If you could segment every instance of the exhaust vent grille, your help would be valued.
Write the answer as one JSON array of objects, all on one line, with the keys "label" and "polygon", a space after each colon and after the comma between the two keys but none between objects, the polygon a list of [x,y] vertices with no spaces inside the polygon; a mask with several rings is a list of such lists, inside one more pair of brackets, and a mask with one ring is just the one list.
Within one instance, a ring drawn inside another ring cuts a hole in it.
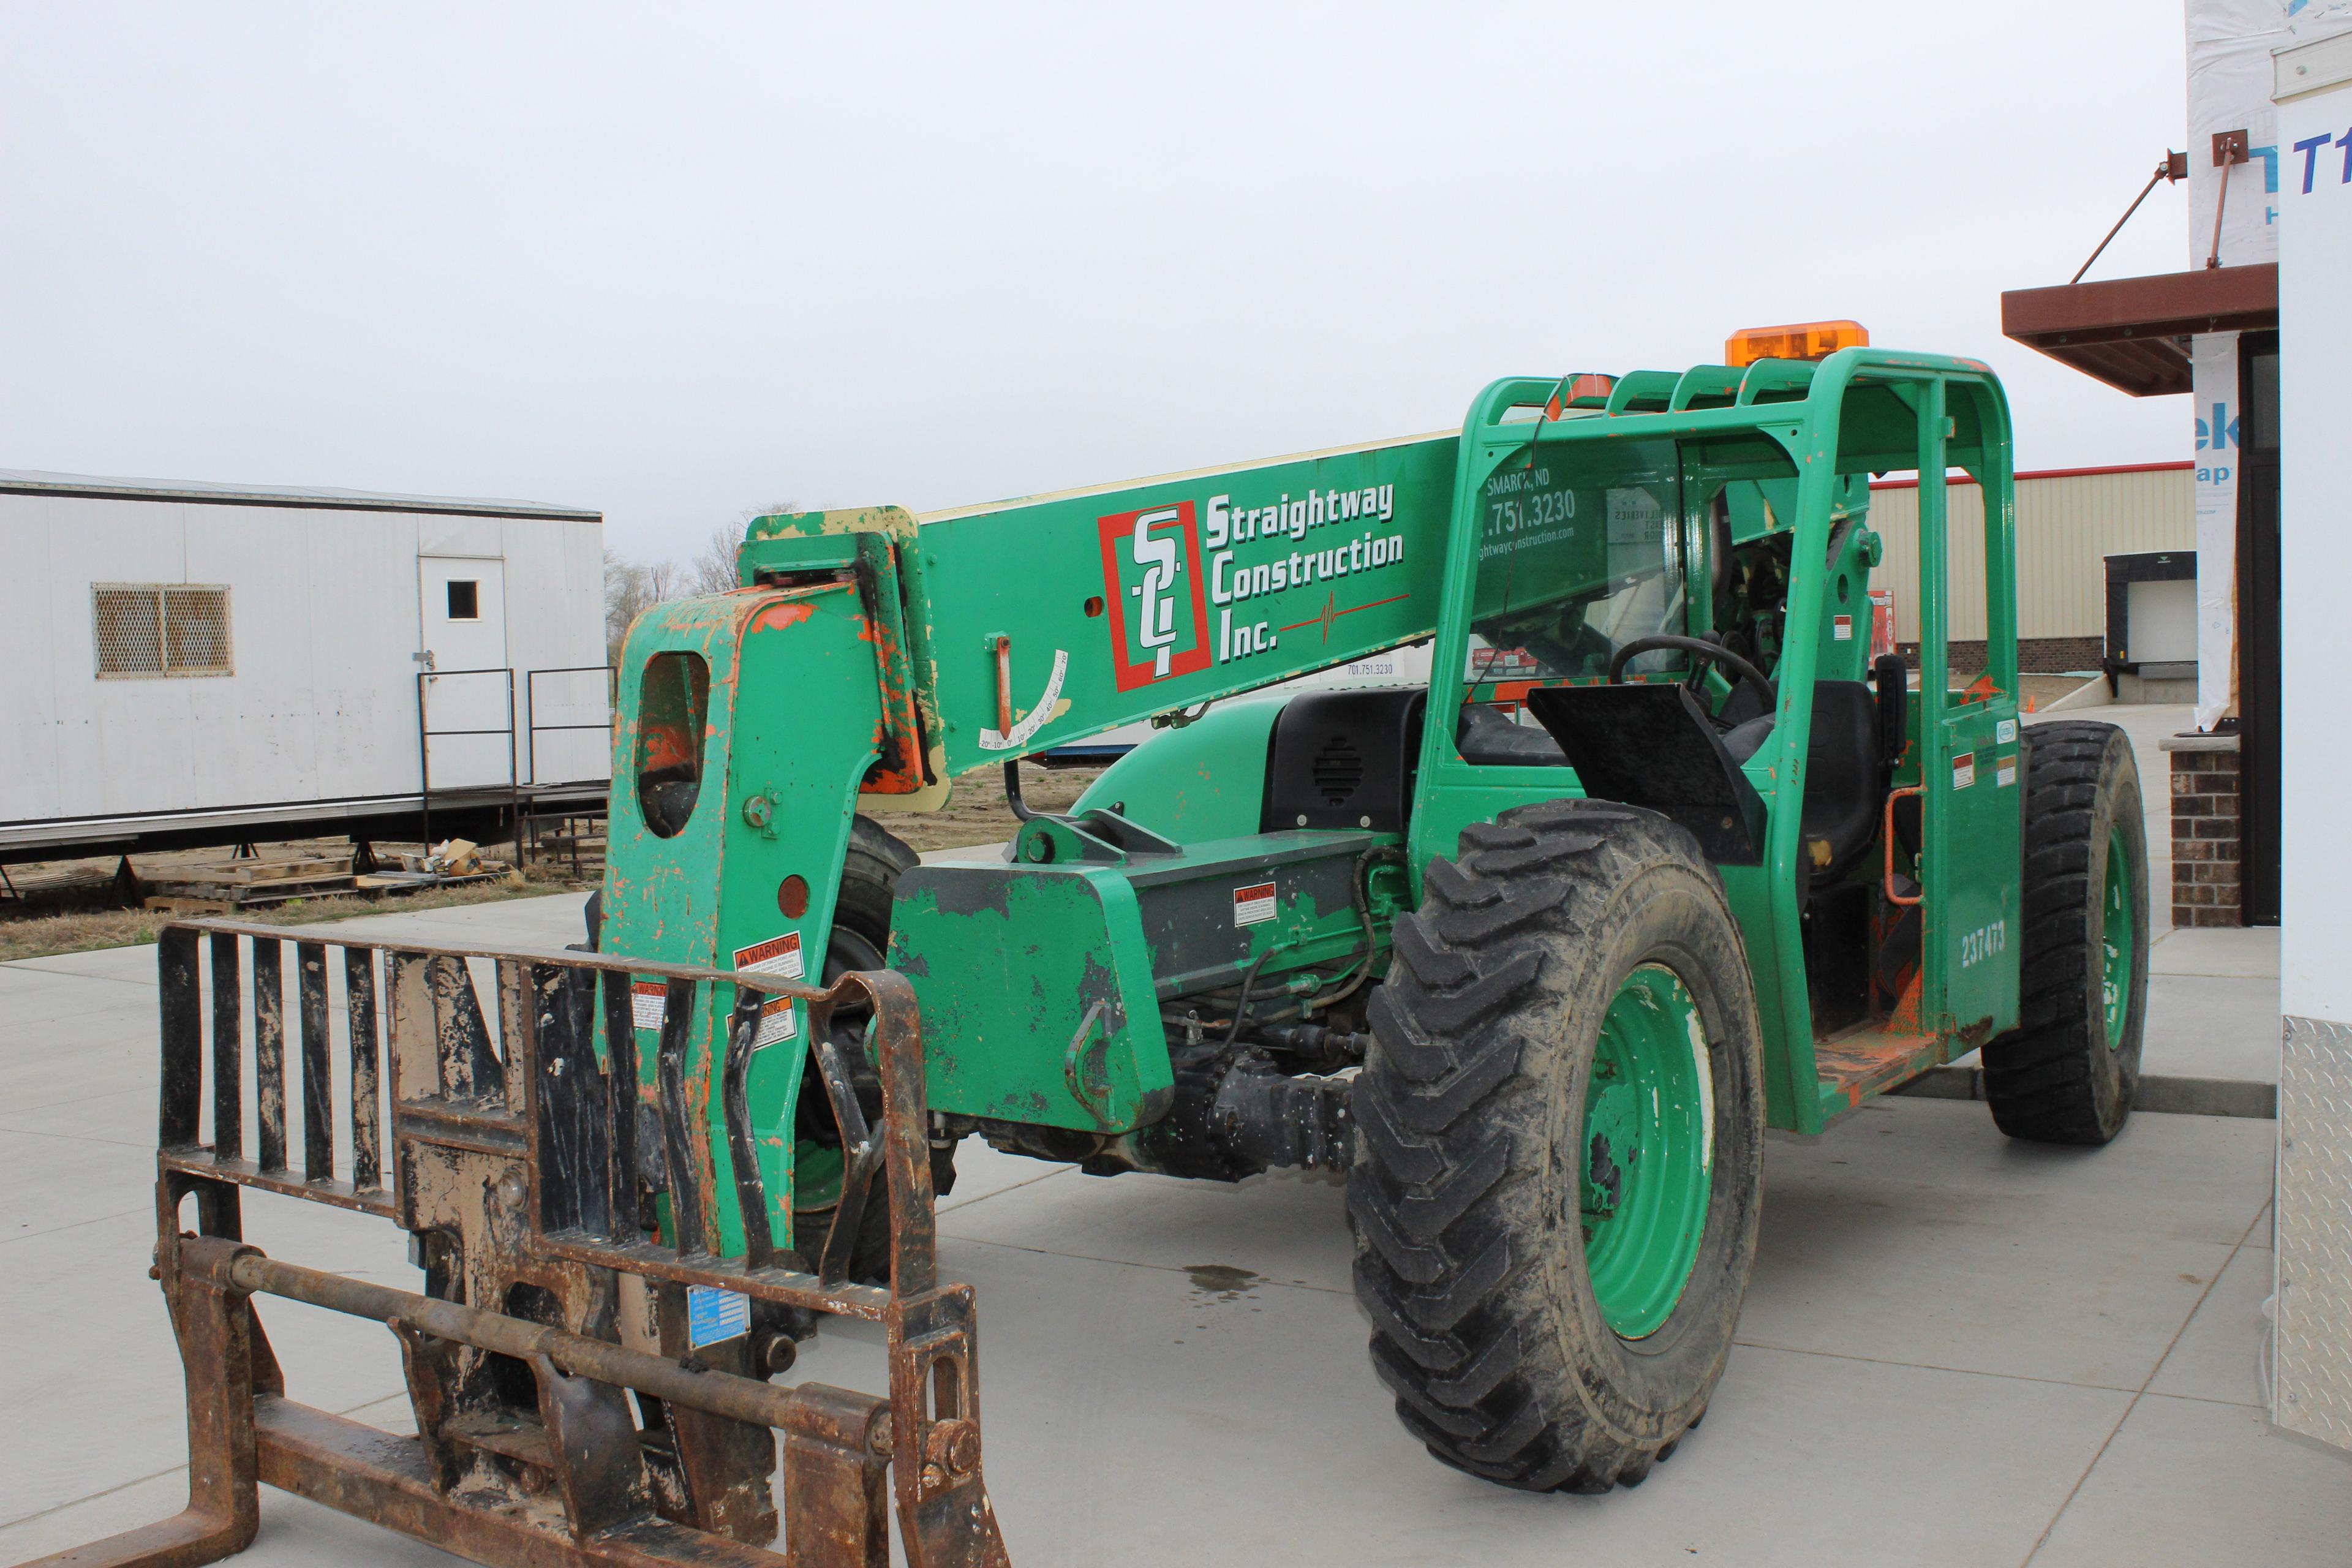
[{"label": "exhaust vent grille", "polygon": [[1365,765],[1361,755],[1350,739],[1344,735],[1332,735],[1314,758],[1309,767],[1315,788],[1326,805],[1336,807],[1349,802],[1364,780]]}]

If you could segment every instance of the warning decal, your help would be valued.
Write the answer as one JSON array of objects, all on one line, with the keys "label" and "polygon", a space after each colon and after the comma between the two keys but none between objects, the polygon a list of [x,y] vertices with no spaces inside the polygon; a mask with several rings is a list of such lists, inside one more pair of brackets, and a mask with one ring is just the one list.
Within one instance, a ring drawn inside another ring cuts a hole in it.
[{"label": "warning decal", "polygon": [[1236,889],[1234,893],[1234,924],[1238,928],[1272,921],[1276,915],[1276,885],[1268,881]]},{"label": "warning decal", "polygon": [[1975,763],[1972,752],[1955,756],[1953,760],[1952,779],[1952,787],[1956,790],[1970,787],[1975,781]]},{"label": "warning decal", "polygon": [[632,984],[631,992],[633,1021],[635,1027],[641,1029],[659,1029],[665,1021],[667,988],[665,983],[639,981]]},{"label": "warning decal", "polygon": [[802,937],[793,931],[735,951],[733,967],[738,970],[775,974],[784,979],[797,981],[803,977]]},{"label": "warning decal", "polygon": [[1853,628],[1853,616],[1846,615],[1840,615],[1833,617],[1832,627],[1833,640],[1841,642],[1852,640]]},{"label": "warning decal", "polygon": [[1996,786],[2005,788],[2013,786],[2016,780],[2016,763],[2014,758],[2004,757],[1998,760],[1996,765]]},{"label": "warning decal", "polygon": [[767,1002],[762,1005],[760,1027],[754,1040],[755,1048],[795,1038],[797,1028],[794,1004],[790,998],[776,998]]}]

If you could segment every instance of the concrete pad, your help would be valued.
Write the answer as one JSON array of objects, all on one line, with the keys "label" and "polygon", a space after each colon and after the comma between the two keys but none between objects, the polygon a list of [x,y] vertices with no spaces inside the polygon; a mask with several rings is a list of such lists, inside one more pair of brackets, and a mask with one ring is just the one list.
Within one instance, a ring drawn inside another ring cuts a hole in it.
[{"label": "concrete pad", "polygon": [[1080,1174],[1074,1167],[1034,1160],[1024,1156],[1000,1152],[975,1137],[961,1141],[956,1152],[956,1176],[952,1194],[938,1200],[938,1211],[943,1214],[1040,1180],[1079,1178]]},{"label": "concrete pad", "polygon": [[[121,1089],[97,1094],[68,1097],[47,1103],[19,1107],[11,1102],[0,1114],[0,1131],[54,1137],[57,1126],[70,1125],[75,1130],[66,1137],[135,1149],[151,1156],[155,1147],[158,1127],[157,1092],[152,1085],[145,1089]],[[22,1075],[11,1068],[8,1075],[12,1083]],[[154,1069],[152,1058],[145,1068],[152,1079]],[[52,1072],[72,1064],[52,1063]]]},{"label": "concrete pad", "polygon": [[[1866,1110],[1811,1144],[1774,1142],[1768,1149],[1763,1247],[1740,1331],[1743,1342],[2131,1390],[2141,1386],[2269,1195],[2272,1126],[2200,1118],[2142,1118],[2105,1151],[2057,1150],[2010,1142],[1976,1104],[1905,1100]],[[1280,1173],[1232,1186],[1136,1175],[1038,1183],[941,1218],[942,1235],[995,1248],[1124,1263],[1178,1272],[1210,1264],[1346,1296],[1352,1291],[1342,1188],[1321,1179]]]},{"label": "concrete pad", "polygon": [[2275,981],[2280,973],[2280,930],[2275,927],[2206,927],[2176,930],[2158,942],[2152,942],[2149,959],[2151,975],[2194,975],[2238,978],[2266,978]]},{"label": "concrete pad", "polygon": [[[2274,1084],[2278,1078],[2281,1047],[2277,980],[2262,978],[2224,978],[2209,975],[2157,973],[2150,975],[2140,1065],[2144,1073],[2183,1077],[2235,1079]],[[2175,936],[2201,935],[2203,931],[2181,931]]]},{"label": "concrete pad", "polygon": [[[153,985],[135,986],[107,981],[27,971],[11,966],[0,966],[0,1029],[14,1035],[28,1029],[47,1029],[96,1014],[143,1011],[152,1016],[154,1007]],[[145,949],[152,968],[153,948]]]},{"label": "concrete pad", "polygon": [[2282,1435],[2270,1428],[2261,1410],[2149,1394],[2140,1397],[2035,1556],[2033,1568],[2107,1568],[2126,1563],[2137,1568],[2208,1568],[2214,1563],[2261,1563],[2265,1568],[2341,1568],[2352,1536],[2352,1465],[2344,1455]]},{"label": "concrete pad", "polygon": [[48,955],[0,964],[0,971],[52,974],[79,979],[112,980],[152,988],[156,979],[154,945],[150,943]]},{"label": "concrete pad", "polygon": [[1035,1252],[1182,1273],[1204,1266],[1243,1270],[1271,1281],[1340,1294],[1352,1300],[1352,1241],[1347,1230],[1344,1187],[1337,1181],[1286,1172],[1262,1175],[1236,1184],[1188,1181],[1135,1173],[1103,1179],[1083,1175],[1025,1186],[941,1217],[941,1235],[1015,1253]]},{"label": "concrete pad", "polygon": [[[231,1560],[239,1568],[317,1568],[321,1563],[369,1568],[451,1568],[466,1561],[291,1494],[264,1487],[260,1494],[260,1534],[248,1551]],[[174,1469],[0,1527],[0,1560],[15,1563],[74,1547],[176,1514],[187,1500],[185,1468]]]},{"label": "concrete pad", "polygon": [[0,1246],[130,1213],[150,1215],[148,1249],[152,1247],[153,1142],[152,1129],[144,1145],[100,1142],[83,1137],[0,1130]]},{"label": "concrete pad", "polygon": [[2273,1255],[2265,1248],[2242,1247],[2233,1254],[2171,1349],[2148,1390],[2153,1393],[2264,1408],[2268,1403],[2261,1364],[2270,1326],[2263,1308],[2273,1288]]},{"label": "concrete pad", "polygon": [[[0,1521],[37,1512],[182,1465],[186,1458],[182,1369],[158,1287],[146,1277],[155,1233],[151,1187],[135,1210],[70,1228],[58,1227],[0,1243],[0,1321],[38,1327],[38,1354],[19,1340],[0,1364],[0,1401],[19,1411],[71,1412],[71,1419],[15,1423],[0,1431]],[[383,1326],[287,1302],[265,1301],[257,1310],[296,1399],[338,1412],[400,1394],[404,1385],[396,1345]],[[247,1237],[266,1250],[315,1267],[413,1289],[418,1275],[406,1263],[405,1235],[388,1225],[296,1200],[248,1194],[245,1205]]]},{"label": "concrete pad", "polygon": [[[1239,1291],[1196,1284],[1181,1272],[950,1243],[943,1265],[975,1281],[987,1306],[985,1405],[991,1483],[1014,1561],[1024,1563],[1190,1563],[1263,1554],[1271,1542],[1297,1562],[1358,1564],[1644,1563],[1707,1559],[1759,1565],[1879,1562],[1969,1563],[2018,1562],[2127,1398],[2114,1393],[1748,1349],[1737,1350],[1705,1426],[1639,1489],[1602,1498],[1530,1496],[1497,1489],[1436,1465],[1402,1432],[1367,1363],[1365,1326],[1348,1296],[1265,1282]],[[812,1377],[859,1376],[871,1352],[823,1340],[802,1364]],[[1905,1453],[1905,1506],[1887,1507],[1886,1455]],[[2017,1500],[2015,1508],[1984,1509],[1983,1497]]]},{"label": "concrete pad", "polygon": [[549,896],[514,899],[489,903],[418,911],[392,910],[333,922],[330,929],[374,942],[407,937],[420,942],[559,949],[585,940],[583,912],[587,893],[566,892]]},{"label": "concrete pad", "polygon": [[0,1064],[13,1076],[18,1069],[43,1063],[73,1061],[89,1055],[110,1059],[126,1051],[143,1051],[148,1083],[152,1083],[152,1067],[157,1052],[157,1024],[152,994],[125,1001],[108,992],[100,1000],[109,1003],[68,1016],[40,1019],[12,1018],[0,1012]]},{"label": "concrete pad", "polygon": [[2106,1149],[2063,1149],[2003,1140],[1980,1105],[1907,1098],[1869,1105],[1811,1144],[1775,1141],[1767,1147],[1767,1184],[1759,1258],[1739,1331],[1744,1342],[2123,1389],[2140,1388],[2271,1192],[2273,1124],[2218,1118],[2139,1117]]},{"label": "concrete pad", "polygon": [[[965,1142],[942,1219],[944,1271],[982,1288],[990,1474],[1017,1562],[1153,1562],[1263,1552],[1275,1540],[1305,1562],[1554,1564],[1567,1552],[1621,1562],[2020,1563],[2152,1371],[2211,1455],[2200,1481],[2291,1513],[2307,1481],[2263,1470],[2270,1451],[2234,1436],[2245,1407],[2219,1402],[2243,1331],[2244,1293],[2266,1273],[2271,1125],[2184,1116],[2140,1118],[2106,1151],[2045,1150],[2001,1140],[1979,1104],[1906,1100],[1860,1113],[1816,1142],[1770,1146],[1763,1250],[1740,1341],[1706,1424],[1642,1489],[1601,1500],[1508,1494],[1437,1467],[1402,1433],[1369,1367],[1339,1185],[1290,1173],[1227,1187],[1130,1175],[1105,1181]],[[0,1359],[0,1403],[52,1416],[0,1429],[0,1562],[63,1547],[175,1512],[184,1497],[181,1371],[147,1262],[152,1239],[152,949],[63,976],[0,965],[0,1059],[13,1089],[0,1113],[0,1319],[45,1353]],[[281,1302],[261,1309],[297,1399],[404,1426],[396,1351],[382,1328]],[[249,1195],[247,1233],[281,1256],[414,1289],[400,1231],[311,1204]],[[448,1563],[439,1552],[268,1490],[254,1563]],[[576,939],[577,895],[398,916],[416,936],[551,945]],[[832,1329],[808,1349],[799,1375],[880,1388],[878,1336],[860,1325]],[[58,1016],[8,1033],[8,986]],[[2234,1560],[2272,1561],[2252,1525]]]}]

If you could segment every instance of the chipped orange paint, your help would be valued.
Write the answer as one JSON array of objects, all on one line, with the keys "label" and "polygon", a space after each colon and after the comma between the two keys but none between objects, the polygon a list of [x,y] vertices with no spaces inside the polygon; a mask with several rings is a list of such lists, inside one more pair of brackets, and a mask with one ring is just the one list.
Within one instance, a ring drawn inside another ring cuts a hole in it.
[{"label": "chipped orange paint", "polygon": [[814,605],[806,602],[787,601],[770,605],[752,622],[749,629],[754,632],[765,630],[782,630],[808,620],[814,615]]}]

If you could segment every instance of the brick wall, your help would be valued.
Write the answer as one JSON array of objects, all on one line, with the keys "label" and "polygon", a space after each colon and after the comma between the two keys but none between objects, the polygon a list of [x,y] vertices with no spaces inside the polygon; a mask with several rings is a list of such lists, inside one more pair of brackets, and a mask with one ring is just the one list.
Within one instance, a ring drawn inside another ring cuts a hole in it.
[{"label": "brick wall", "polygon": [[[2019,645],[2019,665],[2021,673],[2063,673],[2098,670],[2105,647],[2101,637],[2021,638]],[[1980,674],[1987,667],[1987,644],[1981,640],[1951,642],[1948,646],[1950,669],[1956,674]],[[1919,666],[1919,648],[1916,643],[1897,644],[1897,650],[1915,669]]]},{"label": "brick wall", "polygon": [[2240,761],[2235,736],[2183,735],[2162,742],[2170,758],[2173,924],[2177,927],[2235,926],[2243,923],[2240,889]]}]

